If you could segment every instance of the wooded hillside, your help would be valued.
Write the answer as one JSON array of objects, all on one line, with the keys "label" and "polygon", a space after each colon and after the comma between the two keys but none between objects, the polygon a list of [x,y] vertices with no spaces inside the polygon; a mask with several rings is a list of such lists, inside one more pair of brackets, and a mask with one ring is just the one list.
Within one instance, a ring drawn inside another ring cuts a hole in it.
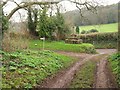
[{"label": "wooded hillside", "polygon": [[65,20],[67,17],[67,20],[71,20],[69,21],[73,22],[73,24],[77,26],[84,25],[90,25],[101,24],[116,23],[118,19],[118,5],[116,4],[112,4],[114,5],[102,6],[97,7],[97,10],[92,12],[87,10],[84,8],[83,7],[82,12],[83,18],[79,12],[79,10],[75,10],[67,12],[64,14]]}]

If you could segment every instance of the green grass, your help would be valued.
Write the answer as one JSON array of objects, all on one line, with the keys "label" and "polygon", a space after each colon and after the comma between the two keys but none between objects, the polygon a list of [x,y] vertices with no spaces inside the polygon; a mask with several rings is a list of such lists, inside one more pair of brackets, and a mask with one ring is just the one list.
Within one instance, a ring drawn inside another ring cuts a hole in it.
[{"label": "green grass", "polygon": [[74,79],[73,80],[70,85],[70,88],[92,88],[93,87],[94,79],[94,75],[96,66],[96,62],[92,61],[87,62],[82,68],[81,68],[79,72],[76,73],[78,74],[76,74]]},{"label": "green grass", "polygon": [[102,41],[100,42],[94,41],[94,44],[92,45],[94,45],[96,49],[116,49],[117,47],[117,42],[113,41]]},{"label": "green grass", "polygon": [[114,23],[110,24],[106,24],[96,25],[84,26],[80,26],[80,31],[84,30],[87,31],[92,29],[96,29],[100,32],[117,32],[118,30],[118,23]]},{"label": "green grass", "polygon": [[69,57],[62,55],[57,54],[51,51],[36,51],[26,50],[24,51],[18,51],[10,53],[8,53],[0,51],[0,54],[3,54],[3,58],[1,60],[3,64],[1,68],[0,67],[0,71],[2,71],[2,88],[31,88],[35,86],[40,83],[41,83],[41,81],[47,77],[47,76],[52,75],[58,72],[58,70],[65,68],[69,66],[74,62],[76,61],[74,58],[74,60],[70,57]]},{"label": "green grass", "polygon": [[[59,42],[55,41],[49,42],[50,41],[45,41],[45,49],[49,50],[60,51],[70,51],[75,52],[90,53],[96,53],[96,51],[93,45],[91,44],[86,43],[80,44],[67,44],[64,42],[63,41]],[[30,43],[29,48],[32,49],[42,49],[43,45],[42,47],[43,44],[42,41],[38,40],[31,40]],[[38,45],[35,45],[36,44]]]},{"label": "green grass", "polygon": [[112,72],[116,75],[116,79],[119,87],[120,89],[120,53],[116,53],[112,55],[109,57],[109,59],[110,65],[112,69]]}]

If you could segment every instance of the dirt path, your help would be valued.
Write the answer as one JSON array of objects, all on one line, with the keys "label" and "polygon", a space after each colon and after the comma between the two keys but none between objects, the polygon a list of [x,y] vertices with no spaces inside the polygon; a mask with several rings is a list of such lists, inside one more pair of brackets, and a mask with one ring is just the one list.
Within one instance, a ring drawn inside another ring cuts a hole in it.
[{"label": "dirt path", "polygon": [[84,63],[96,55],[84,54],[83,52],[82,54],[80,53],[67,52],[63,52],[59,51],[61,52],[56,52],[64,55],[65,55],[74,57],[79,59],[79,61],[70,66],[68,69],[61,71],[54,76],[55,77],[51,77],[47,78],[40,86],[37,87],[44,88],[62,88],[66,86],[68,82],[69,83],[73,78],[73,77],[77,70],[79,70],[79,67],[84,64]]},{"label": "dirt path", "polygon": [[101,54],[111,54],[117,51],[115,50],[117,49],[97,49],[97,53],[98,52]]},{"label": "dirt path", "polygon": [[106,62],[106,57],[109,56],[107,55],[112,53],[116,50],[106,50],[108,49],[100,50],[100,49],[96,51],[100,52],[100,54],[96,54],[96,55],[80,53],[66,52],[59,51],[58,53],[63,54],[65,55],[74,57],[79,59],[79,61],[72,65],[68,69],[61,71],[54,76],[54,77],[52,76],[46,79],[41,85],[37,86],[37,88],[65,88],[70,83],[73,78],[75,73],[79,70],[81,66],[85,64],[88,60],[100,60],[99,64],[98,62],[97,70],[96,79],[96,83],[94,87],[98,88],[102,87],[100,88],[104,88],[108,87],[108,82],[109,84],[108,80],[109,81],[106,74],[105,75],[106,70],[105,72],[106,68],[105,70]]},{"label": "dirt path", "polygon": [[[96,79],[95,83],[94,88],[117,88],[117,84],[115,82],[115,78],[114,78],[110,69],[108,65],[107,56],[106,56],[98,62],[97,65]],[[109,55],[110,54],[114,53],[116,50],[112,49],[110,50],[97,50],[101,53],[105,53]],[[106,52],[103,52],[104,51]]]},{"label": "dirt path", "polygon": [[106,67],[107,61],[105,59],[104,57],[104,59],[100,61],[97,65],[97,70],[96,77],[95,88],[108,88],[108,82],[109,84],[108,79],[106,75]]}]

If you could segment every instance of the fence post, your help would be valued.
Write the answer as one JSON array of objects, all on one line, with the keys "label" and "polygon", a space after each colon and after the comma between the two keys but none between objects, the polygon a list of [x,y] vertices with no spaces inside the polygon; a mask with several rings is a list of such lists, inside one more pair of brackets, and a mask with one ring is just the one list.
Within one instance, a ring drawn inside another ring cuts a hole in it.
[{"label": "fence post", "polygon": [[43,41],[43,51],[45,48],[45,37],[39,39]]}]

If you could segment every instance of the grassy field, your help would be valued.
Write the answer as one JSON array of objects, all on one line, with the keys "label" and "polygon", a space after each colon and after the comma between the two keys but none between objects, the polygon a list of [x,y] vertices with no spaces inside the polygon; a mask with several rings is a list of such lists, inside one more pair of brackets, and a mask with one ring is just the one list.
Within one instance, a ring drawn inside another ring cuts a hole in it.
[{"label": "grassy field", "polygon": [[[96,53],[96,51],[93,45],[91,44],[86,43],[80,44],[67,44],[63,41],[59,42],[55,41],[48,42],[50,41],[45,41],[45,49],[47,50],[62,51],[70,51],[74,52],[89,53]],[[31,40],[30,43],[29,48],[32,49],[42,49],[43,47],[43,42],[39,40]]]},{"label": "grassy field", "polygon": [[80,26],[80,31],[84,30],[87,31],[92,29],[96,29],[100,32],[114,32],[118,31],[118,23],[114,23],[110,24],[106,24],[96,25],[84,26]]}]

